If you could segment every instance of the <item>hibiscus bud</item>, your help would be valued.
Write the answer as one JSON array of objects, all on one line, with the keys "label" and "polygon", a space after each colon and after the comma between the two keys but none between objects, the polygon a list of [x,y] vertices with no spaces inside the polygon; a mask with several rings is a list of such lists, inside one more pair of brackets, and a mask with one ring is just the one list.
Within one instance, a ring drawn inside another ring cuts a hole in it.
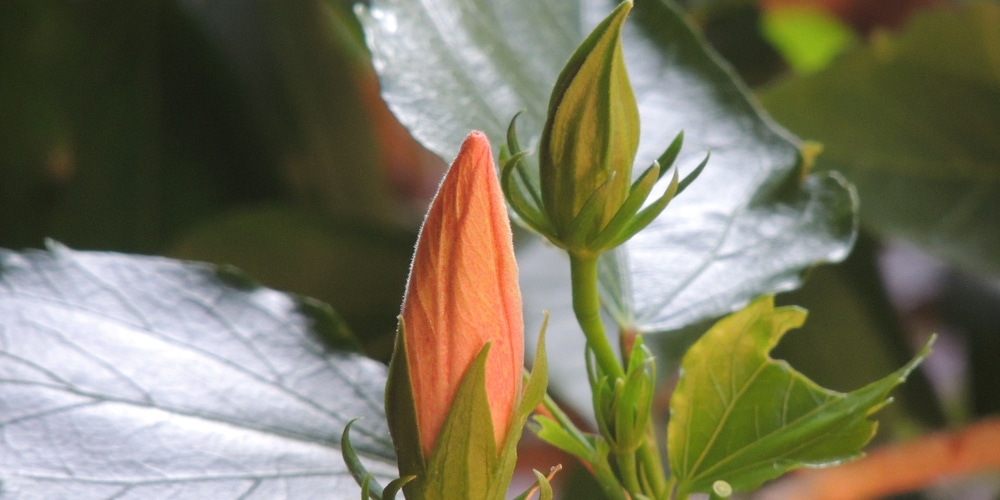
[{"label": "hibiscus bud", "polygon": [[[466,139],[434,198],[419,235],[402,308],[399,336],[390,368],[386,407],[402,473],[419,475],[434,453],[442,428],[456,404],[456,395],[477,356],[489,345],[485,363],[485,394],[493,429],[480,432],[492,432],[497,453],[504,449],[520,395],[523,360],[523,320],[511,231],[505,204],[493,164],[489,142],[481,132],[473,132]],[[407,421],[411,411],[416,421]],[[417,439],[410,435],[415,428]]]},{"label": "hibiscus bud", "polygon": [[[541,193],[545,209],[558,236],[564,240],[577,237],[583,240],[594,238],[608,224],[630,193],[632,164],[638,147],[639,119],[636,103],[625,67],[621,44],[621,29],[632,4],[624,1],[580,46],[560,74],[551,96],[549,112],[540,142],[540,165]],[[577,220],[588,201],[595,205],[588,221]]]},{"label": "hibiscus bud", "polygon": [[682,134],[678,135],[664,153],[636,178],[632,179],[632,166],[638,148],[639,119],[636,101],[627,75],[622,48],[622,30],[633,0],[625,0],[593,30],[572,55],[559,75],[550,98],[548,113],[540,140],[537,174],[529,170],[526,151],[521,151],[513,119],[508,129],[507,140],[501,153],[503,186],[512,209],[527,227],[576,256],[593,257],[620,245],[651,223],[665,208],[669,202],[699,175],[708,158],[681,182],[675,168],[667,189],[652,201],[648,199],[654,187],[672,165],[682,146]]}]

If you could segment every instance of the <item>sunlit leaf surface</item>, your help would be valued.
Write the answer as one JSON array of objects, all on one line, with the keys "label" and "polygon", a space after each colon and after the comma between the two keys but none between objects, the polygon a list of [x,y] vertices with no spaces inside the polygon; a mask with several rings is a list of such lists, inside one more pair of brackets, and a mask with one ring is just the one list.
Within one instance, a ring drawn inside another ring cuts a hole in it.
[{"label": "sunlit leaf surface", "polygon": [[0,497],[21,499],[88,498],[357,498],[359,490],[340,459],[339,440],[345,424],[354,417],[365,417],[352,428],[352,442],[374,473],[392,474],[394,460],[381,406],[385,367],[362,356],[324,346],[350,344],[345,328],[326,306],[254,285],[241,274],[206,265],[159,258],[73,251],[53,243],[47,251],[0,253]]}]

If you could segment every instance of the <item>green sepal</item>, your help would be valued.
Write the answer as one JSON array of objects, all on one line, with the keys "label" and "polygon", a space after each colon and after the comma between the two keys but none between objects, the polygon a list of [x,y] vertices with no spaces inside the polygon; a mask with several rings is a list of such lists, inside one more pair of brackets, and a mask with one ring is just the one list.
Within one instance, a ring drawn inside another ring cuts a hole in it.
[{"label": "green sepal", "polygon": [[605,438],[613,449],[615,437],[612,428],[614,415],[613,414],[614,402],[620,389],[619,379],[613,380],[603,373],[595,359],[593,352],[588,346],[585,355],[585,362],[592,395],[592,403],[599,434]]},{"label": "green sepal", "polygon": [[547,443],[567,453],[576,457],[585,462],[589,462],[595,458],[596,449],[591,438],[585,441],[580,439],[572,434],[556,421],[544,415],[537,415],[532,419],[534,420],[533,429],[537,436]]},{"label": "green sepal", "polygon": [[426,467],[420,442],[419,433],[406,352],[405,327],[403,319],[399,316],[399,323],[393,355],[390,362],[385,395],[385,407],[389,430],[395,449],[400,477],[415,476],[416,480],[407,483],[404,490],[410,498],[419,498],[418,493]]},{"label": "green sepal", "polygon": [[711,153],[709,152],[701,163],[679,183],[675,196],[680,194],[692,183],[700,176],[706,165],[710,157]]},{"label": "green sepal", "polygon": [[383,489],[373,477],[360,460],[350,441],[349,434],[351,426],[359,419],[355,418],[347,423],[341,437],[341,452],[343,460],[353,478],[361,486],[361,500],[367,500],[371,498],[377,500],[383,500]]},{"label": "green sepal", "polygon": [[425,475],[416,479],[421,485],[420,496],[414,496],[406,489],[407,497],[413,500],[448,499],[453,498],[476,498],[489,499],[498,498],[489,493],[498,489],[495,473],[498,462],[494,430],[486,389],[486,362],[491,344],[487,343],[472,362],[460,384],[435,442],[434,448],[428,460]]},{"label": "green sepal", "polygon": [[565,241],[571,237],[570,230],[584,206],[598,188],[611,180],[611,184],[598,202],[592,225],[581,229],[589,237],[596,236],[596,231],[607,224],[627,196],[631,179],[631,169],[638,146],[639,128],[638,110],[625,67],[621,46],[621,28],[632,6],[632,1],[623,2],[591,32],[570,58],[558,77],[550,98],[548,112],[539,147],[541,193],[545,210],[558,238]]},{"label": "green sepal", "polygon": [[[597,238],[590,243],[590,250],[602,251],[616,247],[636,233],[625,233],[635,226],[634,222],[639,211],[662,172],[659,162],[655,162],[633,184],[629,196],[622,205],[619,210]],[[677,175],[675,170],[674,178],[664,194],[650,207],[644,210],[643,213],[655,210],[654,218],[665,208],[667,203],[672,199],[676,191]]]},{"label": "green sepal", "polygon": [[665,151],[656,161],[661,167],[659,178],[661,178],[670,168],[676,160],[683,146],[684,132],[681,130]]},{"label": "green sepal", "polygon": [[504,499],[515,469],[517,454],[517,446],[528,418],[544,399],[547,388],[547,356],[545,346],[545,340],[548,317],[547,312],[544,317],[537,342],[533,367],[530,374],[526,376],[521,396],[510,424],[507,437],[500,453],[499,469],[496,474],[500,477],[497,483],[499,488],[491,498]]},{"label": "green sepal", "polygon": [[931,341],[907,364],[887,377],[848,394],[823,389],[784,362],[772,359],[768,354],[789,329],[801,326],[806,316],[806,311],[793,307],[774,308],[773,297],[767,296],[756,300],[742,310],[720,320],[689,349],[682,362],[680,379],[671,399],[671,419],[668,426],[669,460],[679,496],[697,492],[709,493],[720,480],[736,491],[748,491],[796,467],[832,465],[862,456],[862,448],[874,435],[878,424],[868,418],[889,402],[887,396],[930,352]]},{"label": "green sepal", "polygon": [[553,490],[546,476],[537,470],[533,470],[539,490],[539,500],[553,500]]},{"label": "green sepal", "polygon": [[552,500],[553,496],[553,491],[548,479],[546,476],[537,470],[533,469],[532,472],[535,475],[536,479],[535,483],[527,490],[516,497],[512,500],[526,500],[537,490],[539,493],[539,500]]},{"label": "green sepal", "polygon": [[342,457],[352,476],[361,488],[361,500],[394,500],[403,485],[413,480],[416,476],[406,476],[393,480],[383,489],[371,473],[364,467],[350,441],[349,433],[352,426],[359,419],[355,418],[346,425],[341,438]]},{"label": "green sepal", "polygon": [[381,495],[376,495],[370,491],[370,481],[374,478],[368,473],[363,479],[360,485],[361,487],[361,500],[381,500]]},{"label": "green sepal", "polygon": [[593,246],[590,240],[596,236],[595,231],[599,231],[604,224],[599,220],[603,215],[604,204],[616,183],[617,172],[611,172],[607,179],[591,193],[578,212],[566,231],[563,240],[565,247],[575,253],[593,253]]},{"label": "green sepal", "polygon": [[517,219],[531,230],[550,240],[556,240],[552,227],[544,211],[537,180],[532,177],[525,165],[527,152],[521,150],[516,132],[516,120],[520,112],[512,119],[507,131],[507,142],[501,147],[500,156],[500,174],[501,186],[507,200]]},{"label": "green sepal", "polygon": [[392,481],[385,486],[381,499],[382,500],[395,500],[397,494],[410,482],[416,479],[416,476],[411,475],[398,478]]},{"label": "green sepal", "polygon": [[605,244],[611,249],[622,244],[647,226],[660,215],[672,199],[681,192],[682,186],[687,187],[703,170],[711,156],[707,154],[705,158],[683,181],[679,182],[676,170],[670,185],[661,197],[651,204],[637,213],[620,232],[616,233],[615,238]]},{"label": "green sepal", "polygon": [[550,225],[543,211],[537,194],[532,186],[525,181],[520,184],[528,186],[522,189],[532,198],[526,198],[514,177],[513,172],[517,171],[520,177],[524,178],[522,163],[527,152],[519,152],[507,160],[501,168],[500,180],[502,189],[505,194],[509,205],[520,222],[533,232],[550,239],[554,238]]}]

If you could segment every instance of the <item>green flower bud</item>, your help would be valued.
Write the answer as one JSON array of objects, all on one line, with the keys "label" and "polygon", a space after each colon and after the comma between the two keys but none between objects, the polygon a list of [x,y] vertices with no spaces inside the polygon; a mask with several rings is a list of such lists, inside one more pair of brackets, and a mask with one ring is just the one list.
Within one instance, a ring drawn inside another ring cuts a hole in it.
[{"label": "green flower bud", "polygon": [[563,240],[594,238],[610,220],[629,195],[632,165],[638,147],[639,129],[638,110],[626,70],[621,45],[621,29],[633,3],[626,1],[621,4],[599,25],[574,53],[560,74],[550,99],[548,116],[541,137],[539,162],[542,202],[557,237]]},{"label": "green flower bud", "polygon": [[678,135],[666,152],[633,182],[632,167],[638,147],[639,119],[636,102],[625,67],[621,41],[621,30],[633,3],[626,0],[601,22],[577,49],[561,72],[552,93],[539,147],[539,166],[536,174],[526,167],[526,153],[520,150],[513,121],[508,130],[507,142],[501,152],[501,182],[510,206],[524,224],[572,254],[594,256],[621,244],[655,219],[672,199],[699,174],[705,162],[679,184],[676,170],[666,192],[647,206],[646,200],[655,185],[675,159],[681,147],[682,135]]}]

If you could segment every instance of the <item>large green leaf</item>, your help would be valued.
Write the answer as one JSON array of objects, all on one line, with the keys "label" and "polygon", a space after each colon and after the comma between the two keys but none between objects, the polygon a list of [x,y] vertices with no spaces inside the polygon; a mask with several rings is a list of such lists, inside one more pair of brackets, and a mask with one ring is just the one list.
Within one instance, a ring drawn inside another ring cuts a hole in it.
[{"label": "large green leaf", "polygon": [[[689,173],[710,149],[713,157],[702,176],[651,226],[605,262],[602,280],[606,289],[624,291],[621,297],[606,296],[606,303],[619,324],[646,332],[663,331],[733,310],[759,294],[796,287],[801,270],[820,261],[836,261],[844,257],[854,237],[853,202],[850,189],[835,176],[805,177],[795,140],[762,116],[742,87],[670,5],[659,0],[639,0],[624,30],[624,50],[640,111],[642,127],[638,160],[641,169],[661,154],[679,130],[685,130],[686,143],[677,163]],[[376,0],[361,14],[385,97],[403,124],[442,158],[451,158],[470,129],[484,130],[497,146],[516,111],[525,110],[519,129],[529,145],[536,143],[551,88],[559,71],[586,32],[613,9],[615,2],[604,0],[419,0]],[[567,267],[555,257],[554,267]],[[526,310],[541,308],[529,303]]]},{"label": "large green leaf", "polygon": [[669,459],[680,493],[709,492],[716,481],[724,481],[737,491],[749,490],[796,467],[831,465],[860,456],[862,448],[874,435],[878,423],[867,418],[887,403],[886,395],[905,378],[929,352],[928,346],[902,368],[880,380],[848,394],[839,393],[820,387],[782,361],[774,361],[768,355],[788,329],[800,326],[805,321],[806,311],[793,307],[774,308],[772,297],[762,297],[743,310],[721,320],[690,348],[682,363],[681,376],[671,400],[671,418],[668,429]]},{"label": "large green leaf", "polygon": [[251,284],[243,275],[210,266],[161,258],[78,252],[52,244],[49,250],[18,253],[0,249],[0,496],[8,498],[358,498],[359,489],[341,461],[339,444],[344,425],[354,417],[365,417],[352,428],[352,442],[371,470],[382,477],[393,474],[394,460],[382,409],[382,393],[387,370],[380,364],[332,345],[349,345],[348,332],[328,307]]},{"label": "large green leaf", "polygon": [[784,82],[763,95],[769,110],[798,134],[821,141],[825,147],[817,166],[842,171],[857,185],[862,203],[862,223],[883,234],[906,238],[973,269],[1000,272],[1000,68],[1000,5],[994,2],[975,2],[952,7],[929,10],[915,16],[910,25],[898,34],[879,34],[868,47],[845,56],[820,73]]}]

